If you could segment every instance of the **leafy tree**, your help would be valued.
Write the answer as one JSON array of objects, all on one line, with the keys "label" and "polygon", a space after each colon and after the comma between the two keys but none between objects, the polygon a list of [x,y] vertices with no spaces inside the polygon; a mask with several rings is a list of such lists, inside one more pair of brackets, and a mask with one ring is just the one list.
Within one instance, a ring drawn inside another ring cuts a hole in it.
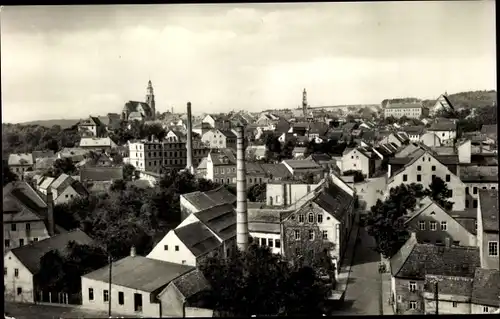
[{"label": "leafy tree", "polygon": [[332,128],[338,128],[340,124],[339,123],[338,119],[332,119],[329,123],[329,127]]},{"label": "leafy tree", "polygon": [[383,202],[379,199],[371,209],[366,220],[367,230],[370,235],[374,237],[376,244],[375,250],[380,253],[386,258],[392,257],[408,239],[409,234],[405,224],[409,211],[414,210],[417,203],[417,200],[429,194],[421,184],[413,183],[409,185],[402,184],[399,186],[391,189],[388,198]]},{"label": "leafy tree", "polygon": [[131,181],[135,175],[136,167],[130,164],[125,164],[123,167],[123,177],[125,181]]},{"label": "leafy tree", "polygon": [[50,176],[56,178],[62,174],[72,175],[76,173],[76,168],[71,159],[72,158],[61,158],[63,159],[58,159],[54,162],[52,167],[46,172],[45,171],[45,175]]},{"label": "leafy tree", "polygon": [[354,180],[353,178],[354,183],[356,183],[363,182],[365,178],[362,172],[357,170],[348,170],[343,173],[344,176],[353,176]]},{"label": "leafy tree", "polygon": [[293,157],[293,151],[295,147],[296,144],[295,141],[287,141],[282,148],[282,149],[279,156],[279,160],[288,159],[294,158]]},{"label": "leafy tree", "polygon": [[403,116],[398,119],[398,124],[403,124],[407,122],[408,120],[408,118],[407,117],[403,115]]},{"label": "leafy tree", "polygon": [[110,186],[110,190],[115,192],[118,191],[125,191],[127,187],[127,185],[126,181],[125,181],[121,179],[113,181],[112,185]]},{"label": "leafy tree", "polygon": [[307,184],[314,184],[315,182],[315,178],[313,173],[309,172],[302,175],[302,181]]},{"label": "leafy tree", "polygon": [[247,195],[249,200],[253,202],[265,202],[266,198],[266,184],[256,184],[251,186],[248,190]]},{"label": "leafy tree", "polygon": [[434,201],[435,201],[441,206],[450,212],[454,203],[446,200],[451,197],[451,192],[448,187],[446,183],[439,177],[435,177],[429,186],[430,190],[430,195]]},{"label": "leafy tree", "polygon": [[313,269],[309,267],[302,267],[295,269],[278,255],[272,254],[268,248],[252,244],[246,253],[241,253],[237,251],[227,259],[215,257],[210,257],[200,267],[212,287],[212,297],[216,310],[239,316],[264,315],[317,315],[324,312],[323,303],[328,292],[328,286],[320,281]]},{"label": "leafy tree", "polygon": [[16,181],[18,180],[18,176],[10,170],[10,169],[7,164],[7,163],[4,162],[2,166],[3,174],[2,179],[3,183],[3,187],[4,186],[11,182]]}]

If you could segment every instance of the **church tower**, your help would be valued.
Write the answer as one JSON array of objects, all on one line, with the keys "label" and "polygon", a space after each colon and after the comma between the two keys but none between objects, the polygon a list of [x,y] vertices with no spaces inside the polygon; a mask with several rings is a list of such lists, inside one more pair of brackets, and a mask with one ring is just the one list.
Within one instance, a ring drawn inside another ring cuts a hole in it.
[{"label": "church tower", "polygon": [[307,93],[305,88],[304,87],[303,94],[302,104],[303,114],[304,118],[307,118],[307,110],[308,106],[307,101]]},{"label": "church tower", "polygon": [[152,114],[152,120],[155,120],[156,115],[155,100],[154,92],[151,80],[148,81],[148,82],[146,98],[146,103],[150,106]]}]

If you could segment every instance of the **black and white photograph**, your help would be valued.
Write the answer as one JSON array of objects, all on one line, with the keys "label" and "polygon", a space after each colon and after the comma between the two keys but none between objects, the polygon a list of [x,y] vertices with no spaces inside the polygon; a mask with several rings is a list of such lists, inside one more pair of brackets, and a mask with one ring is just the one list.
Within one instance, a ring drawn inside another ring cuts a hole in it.
[{"label": "black and white photograph", "polygon": [[472,1],[412,1],[129,4],[73,5],[6,5],[0,7],[0,30],[3,210],[4,318],[11,319],[244,317],[298,316],[500,314],[496,11],[495,0]]}]

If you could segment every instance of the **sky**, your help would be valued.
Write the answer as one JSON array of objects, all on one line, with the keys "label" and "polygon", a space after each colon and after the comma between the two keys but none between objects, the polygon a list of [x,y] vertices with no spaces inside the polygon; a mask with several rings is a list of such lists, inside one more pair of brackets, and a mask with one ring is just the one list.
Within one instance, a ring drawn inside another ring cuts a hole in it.
[{"label": "sky", "polygon": [[302,90],[306,88],[310,106],[358,104],[377,104],[386,98],[409,97],[436,98],[442,93],[496,89],[495,1],[424,2],[366,2],[358,3],[230,4],[55,6],[3,7],[0,13],[1,48],[2,122],[19,122],[60,118],[74,119],[120,112],[127,100],[145,101],[147,81],[152,80],[155,93],[157,111],[164,112],[174,107],[174,112],[185,112],[187,102],[192,101],[194,114],[240,110],[257,111],[270,108],[297,108],[302,102]]}]

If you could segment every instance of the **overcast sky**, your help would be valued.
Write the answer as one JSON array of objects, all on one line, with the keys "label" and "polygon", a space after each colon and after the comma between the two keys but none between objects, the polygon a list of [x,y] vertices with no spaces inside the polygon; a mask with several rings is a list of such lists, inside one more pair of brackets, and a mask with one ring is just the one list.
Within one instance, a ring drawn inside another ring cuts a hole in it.
[{"label": "overcast sky", "polygon": [[273,4],[98,6],[3,7],[1,14],[1,73],[3,122],[19,122],[40,119],[77,118],[114,112],[119,113],[127,100],[143,101],[148,79],[152,80],[155,91],[157,110],[164,112],[173,106],[175,111],[184,111],[187,100],[193,102],[193,113],[227,111],[234,109],[296,108],[301,102],[302,90],[306,87],[310,106],[373,103],[380,103],[384,98],[414,96],[424,98],[435,98],[442,93],[496,88],[495,1],[456,2],[442,1],[438,2],[414,2]]}]

